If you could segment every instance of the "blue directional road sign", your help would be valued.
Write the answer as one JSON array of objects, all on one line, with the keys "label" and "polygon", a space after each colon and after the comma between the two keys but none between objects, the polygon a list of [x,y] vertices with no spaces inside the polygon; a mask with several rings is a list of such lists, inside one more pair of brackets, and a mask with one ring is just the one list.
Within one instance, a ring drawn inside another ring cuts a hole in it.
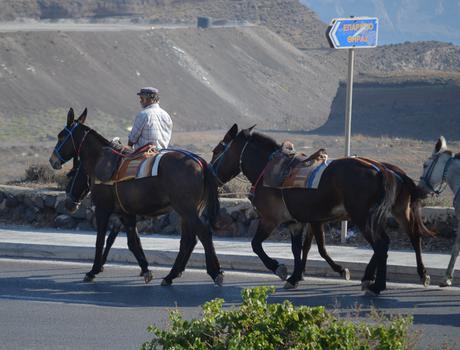
[{"label": "blue directional road sign", "polygon": [[337,18],[332,20],[327,33],[330,43],[334,48],[339,49],[362,48],[369,48],[377,46],[378,32],[378,18],[364,17],[352,17],[350,18]]}]

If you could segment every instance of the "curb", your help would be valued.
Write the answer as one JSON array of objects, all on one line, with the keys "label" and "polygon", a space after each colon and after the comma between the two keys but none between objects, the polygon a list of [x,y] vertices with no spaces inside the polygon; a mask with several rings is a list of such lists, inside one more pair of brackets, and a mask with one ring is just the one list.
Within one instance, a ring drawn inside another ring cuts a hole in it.
[{"label": "curb", "polygon": [[[92,263],[94,255],[94,247],[84,246],[75,246],[8,243],[2,242],[0,246],[0,257],[9,258],[44,259],[67,261],[82,261]],[[233,270],[270,273],[257,256],[242,255],[218,251],[217,253],[222,269],[229,271]],[[420,280],[415,267],[389,263],[387,269],[387,281],[391,282],[419,284]],[[307,261],[306,276],[342,278],[330,268],[328,264],[321,258],[310,257]],[[144,249],[148,261],[151,266],[164,266],[171,267],[177,255],[177,251],[171,250],[160,250]],[[127,248],[120,248],[112,247],[108,259],[110,263],[137,264],[135,258]],[[360,281],[368,262],[353,262],[336,260],[337,263],[349,269],[351,276],[351,280]],[[195,249],[186,267],[205,269],[205,254]],[[431,285],[438,285],[444,275],[445,268],[439,268],[427,267],[428,273],[431,277]],[[277,258],[278,262],[286,265],[290,273],[293,269],[293,258]],[[454,280],[454,286],[460,286],[460,283]]]}]

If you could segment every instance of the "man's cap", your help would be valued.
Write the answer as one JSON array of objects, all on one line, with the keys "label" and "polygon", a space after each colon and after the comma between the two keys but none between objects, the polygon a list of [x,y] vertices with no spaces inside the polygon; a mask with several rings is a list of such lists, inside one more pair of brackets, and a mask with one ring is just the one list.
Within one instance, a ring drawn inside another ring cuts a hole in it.
[{"label": "man's cap", "polygon": [[148,95],[153,95],[158,94],[159,90],[153,87],[144,87],[140,89],[140,90],[137,94],[138,96],[145,95],[150,96]]}]

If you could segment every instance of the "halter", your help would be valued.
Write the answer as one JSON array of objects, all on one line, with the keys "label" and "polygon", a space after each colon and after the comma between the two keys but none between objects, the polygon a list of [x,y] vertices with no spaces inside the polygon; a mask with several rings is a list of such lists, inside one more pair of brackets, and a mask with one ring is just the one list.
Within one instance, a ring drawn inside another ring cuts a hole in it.
[{"label": "halter", "polygon": [[224,150],[220,153],[214,161],[210,163],[210,168],[218,183],[220,187],[234,178],[241,172],[242,172],[242,157],[249,142],[246,138],[246,141],[244,145],[240,154],[239,161],[239,168],[237,173],[225,182],[221,180],[218,174],[218,169],[220,165],[224,155],[230,147],[234,140],[232,140],[228,143],[227,144],[221,140],[220,145],[224,146]]},{"label": "halter", "polygon": [[425,175],[420,178],[430,190],[430,191],[436,193],[434,194],[438,195],[443,192],[447,185],[446,180],[447,171],[448,171],[450,164],[454,159],[454,157],[451,157],[446,163],[443,170],[442,179],[437,189],[434,188],[431,184],[430,178],[431,178],[433,172],[436,165],[439,160],[440,155],[439,154],[433,162],[432,162]]},{"label": "halter", "polygon": [[77,149],[73,134],[74,131],[79,124],[78,122],[72,124],[70,129],[67,125],[66,127],[62,130],[67,132],[67,136],[61,141],[63,142],[58,142],[53,152],[61,162],[63,164],[69,160],[71,159],[64,159],[60,153],[61,150],[66,143],[69,138],[71,138],[75,153],[77,158],[78,158],[81,150],[81,148],[86,138],[86,137],[91,130],[91,129],[86,130],[84,135]]}]

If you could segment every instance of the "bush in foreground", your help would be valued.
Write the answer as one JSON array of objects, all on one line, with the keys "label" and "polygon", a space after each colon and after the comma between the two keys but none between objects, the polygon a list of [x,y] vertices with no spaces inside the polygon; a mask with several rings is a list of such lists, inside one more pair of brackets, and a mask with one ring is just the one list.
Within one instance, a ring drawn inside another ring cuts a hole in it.
[{"label": "bush in foreground", "polygon": [[203,304],[203,318],[189,321],[183,319],[178,310],[171,312],[170,317],[170,330],[163,330],[156,326],[150,326],[147,330],[155,335],[152,340],[143,344],[141,350],[158,349],[190,349],[194,350],[203,349],[258,349],[262,350],[279,349],[348,349],[352,350],[361,349],[406,349],[408,345],[408,331],[413,319],[409,316],[400,316],[379,324],[370,325],[363,323],[355,323],[338,319],[326,311],[324,307],[309,307],[305,306],[297,307],[287,300],[280,304],[267,304],[267,295],[274,292],[275,288],[261,287],[251,289],[243,289],[242,294],[243,304],[237,308],[232,308],[227,311],[222,310],[224,299],[216,299]]}]

